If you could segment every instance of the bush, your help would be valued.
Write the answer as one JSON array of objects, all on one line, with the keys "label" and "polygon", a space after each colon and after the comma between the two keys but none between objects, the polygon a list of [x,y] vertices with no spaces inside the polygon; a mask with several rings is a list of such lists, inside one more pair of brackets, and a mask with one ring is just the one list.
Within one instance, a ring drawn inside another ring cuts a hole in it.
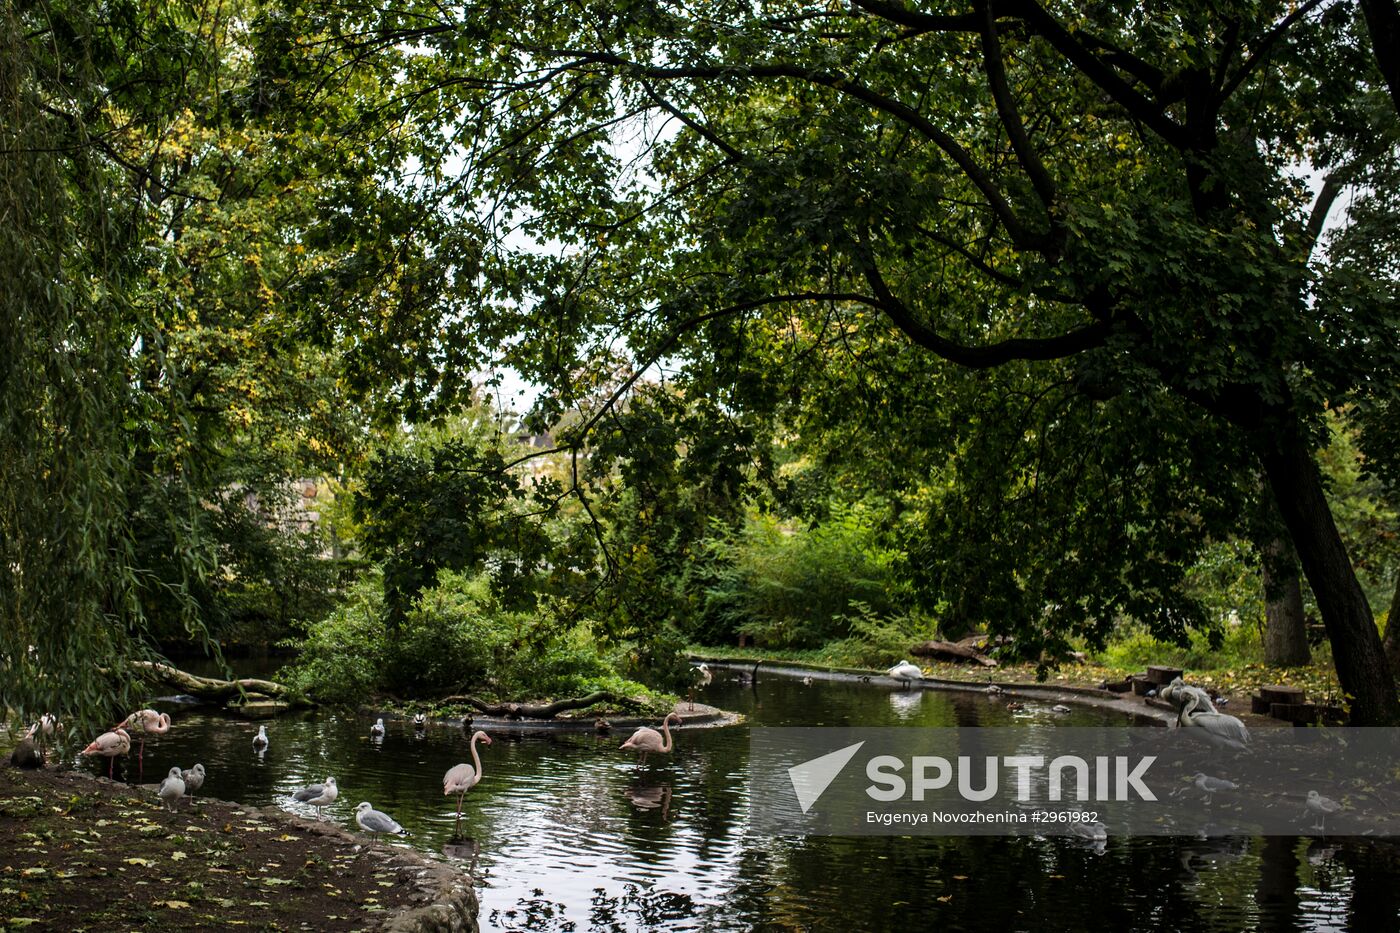
[{"label": "bush", "polygon": [[1188,644],[1184,646],[1154,639],[1144,626],[1133,623],[1121,625],[1107,648],[1093,656],[1094,660],[1107,666],[1125,669],[1142,669],[1151,664],[1166,664],[1190,670],[1208,670],[1241,666],[1250,663],[1262,663],[1263,657],[1261,636],[1258,627],[1250,624],[1226,624],[1222,630],[1215,633],[1220,639],[1219,646],[1212,646],[1211,633],[1193,631],[1188,634]]},{"label": "bush", "polygon": [[396,628],[388,625],[381,577],[376,573],[356,584],[346,602],[308,630],[297,661],[280,674],[289,685],[328,705],[353,706],[376,694],[431,698],[462,692],[516,700],[578,695],[602,689],[625,695],[648,694],[645,686],[623,679],[614,660],[601,654],[586,623],[564,629],[548,617],[503,609],[486,576],[442,571],[435,586],[422,592]]},{"label": "bush", "polygon": [[384,624],[382,584],[377,574],[372,574],[356,583],[349,591],[344,602],[324,618],[310,626],[304,639],[285,643],[300,649],[297,660],[278,674],[289,687],[329,705],[353,706],[378,690],[382,677],[377,661],[387,642]]},{"label": "bush", "polygon": [[712,581],[706,588],[706,615],[723,624],[709,628],[749,634],[761,645],[778,648],[810,648],[853,635],[853,618],[886,618],[897,614],[909,597],[894,570],[899,553],[884,546],[866,511],[858,506],[836,510],[826,522],[810,527],[795,527],[769,515],[752,515],[739,533],[707,540],[707,555],[712,567]]},{"label": "bush", "polygon": [[904,614],[892,617],[879,617],[867,604],[855,603],[851,614],[847,617],[851,632],[851,637],[829,645],[832,655],[843,658],[843,666],[884,668],[908,657],[911,644],[933,638],[936,626],[932,619],[918,614]]}]

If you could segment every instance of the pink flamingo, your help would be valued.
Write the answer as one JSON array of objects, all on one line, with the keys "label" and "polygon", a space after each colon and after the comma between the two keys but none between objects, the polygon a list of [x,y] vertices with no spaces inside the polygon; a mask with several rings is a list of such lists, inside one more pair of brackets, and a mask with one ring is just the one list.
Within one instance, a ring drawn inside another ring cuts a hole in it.
[{"label": "pink flamingo", "polygon": [[492,744],[491,738],[483,731],[477,730],[472,737],[470,747],[473,764],[461,763],[454,766],[444,776],[444,795],[457,794],[459,798],[453,837],[457,839],[464,794],[478,783],[482,776],[482,766],[476,747],[477,741],[484,741],[487,746]]},{"label": "pink flamingo", "polygon": [[127,732],[119,727],[114,730],[101,734],[80,753],[86,756],[104,756],[109,758],[109,780],[112,776],[115,756],[128,754],[130,747],[130,738]]},{"label": "pink flamingo", "polygon": [[138,763],[138,783],[143,775],[144,738],[147,733],[161,735],[169,731],[172,721],[170,715],[150,709],[145,709],[132,713],[121,725],[139,734]]},{"label": "pink flamingo", "polygon": [[661,733],[649,727],[640,727],[634,733],[620,748],[624,750],[634,750],[640,753],[638,766],[644,764],[648,753],[670,753],[673,748],[672,737],[669,731],[669,722],[674,717],[679,724],[682,720],[678,713],[670,712],[663,721],[664,741]]}]

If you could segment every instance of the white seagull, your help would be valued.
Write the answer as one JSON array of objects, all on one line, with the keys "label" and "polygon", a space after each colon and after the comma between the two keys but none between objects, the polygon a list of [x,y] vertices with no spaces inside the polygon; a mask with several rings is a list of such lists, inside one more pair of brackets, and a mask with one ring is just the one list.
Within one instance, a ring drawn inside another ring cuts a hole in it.
[{"label": "white seagull", "polygon": [[355,809],[355,818],[358,825],[364,830],[374,835],[388,833],[402,836],[408,834],[404,828],[388,815],[372,808],[368,802],[360,802]]},{"label": "white seagull", "polygon": [[173,766],[160,786],[158,793],[163,803],[173,812],[175,803],[185,794],[186,786],[182,776],[182,770],[177,766]]}]

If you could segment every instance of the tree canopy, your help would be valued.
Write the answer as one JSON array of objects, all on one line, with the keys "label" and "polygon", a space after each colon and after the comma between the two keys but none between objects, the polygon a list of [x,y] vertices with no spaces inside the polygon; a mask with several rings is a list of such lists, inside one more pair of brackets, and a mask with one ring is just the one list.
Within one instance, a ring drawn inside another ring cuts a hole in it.
[{"label": "tree canopy", "polygon": [[[104,580],[83,591],[91,644],[110,619],[135,632],[158,591],[193,600],[221,554],[208,505],[245,486],[271,493],[289,474],[365,471],[358,499],[367,549],[384,564],[390,606],[402,614],[443,569],[477,570],[517,543],[519,574],[542,580],[553,566],[612,577],[619,632],[645,629],[658,575],[682,575],[699,542],[717,526],[737,528],[747,487],[816,522],[867,496],[889,502],[883,529],[907,556],[912,597],[947,626],[985,626],[1056,655],[1077,635],[1100,641],[1122,614],[1173,638],[1205,622],[1188,570],[1220,540],[1288,538],[1315,597],[1356,723],[1400,719],[1371,608],[1329,504],[1319,454],[1341,421],[1384,491],[1400,476],[1394,417],[1400,387],[1397,114],[1388,66],[1390,0],[1120,5],[1004,0],[631,4],[526,0],[520,4],[256,0],[217,6],[129,2],[91,13],[51,0],[7,12],[6,129],[8,290],[19,308],[3,390],[22,457],[4,521],[10,612],[56,622],[59,590],[34,599],[41,509],[61,500],[103,546],[51,559]],[[507,365],[546,390],[524,423],[554,437],[570,466],[537,504],[550,515],[567,491],[600,549],[549,541],[521,521],[529,506],[506,453],[473,440],[396,448],[381,441],[408,422],[448,425],[475,398],[474,372]],[[801,480],[829,470],[836,506],[804,495]],[[131,549],[160,541],[159,584],[135,581],[158,562]],[[77,497],[60,495],[67,470],[81,472]],[[5,657],[18,664],[28,642],[17,635]]]},{"label": "tree canopy", "polygon": [[[798,408],[812,357],[848,359],[872,380],[954,412],[944,434],[913,443],[962,454],[956,492],[929,512],[932,523],[952,528],[962,502],[997,584],[979,620],[1033,629],[1041,606],[1082,620],[1150,603],[1165,626],[1191,619],[1172,567],[1228,524],[1263,476],[1315,594],[1358,722],[1395,719],[1398,709],[1370,611],[1330,514],[1315,459],[1326,409],[1388,405],[1397,385],[1395,278],[1384,263],[1355,262],[1347,244],[1366,209],[1388,211],[1366,182],[1394,158],[1395,118],[1361,12],[1353,3],[1095,6],[987,0],[916,7],[896,0],[672,6],[539,2],[520,5],[342,4],[289,9],[292,60],[326,87],[368,70],[394,82],[384,109],[345,129],[372,145],[371,128],[412,128],[421,199],[458,220],[482,257],[473,269],[471,313],[477,344],[505,341],[500,357],[553,389],[548,405],[568,407],[589,390],[585,372],[642,374],[660,367],[692,398],[713,398],[726,413]],[[1314,248],[1342,191],[1358,197],[1342,231]],[[1053,580],[1093,582],[1093,604],[1065,599]],[[1043,529],[1023,550],[1006,522]],[[947,373],[946,367],[1006,371],[979,381]]]}]

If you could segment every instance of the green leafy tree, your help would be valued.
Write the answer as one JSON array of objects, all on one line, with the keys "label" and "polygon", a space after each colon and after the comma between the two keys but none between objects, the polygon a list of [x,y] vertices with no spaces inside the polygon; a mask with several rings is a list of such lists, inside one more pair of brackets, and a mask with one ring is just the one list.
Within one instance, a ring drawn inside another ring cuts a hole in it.
[{"label": "green leafy tree", "polygon": [[479,410],[438,429],[412,435],[373,454],[355,491],[354,507],[358,542],[365,555],[383,567],[386,614],[391,626],[399,624],[412,603],[444,570],[478,572],[488,569],[510,607],[530,606],[544,592],[541,578],[552,560],[559,569],[573,565],[565,554],[555,554],[543,519],[551,514],[559,497],[558,482],[546,479],[526,485],[517,471],[508,470],[505,441],[492,421]]},{"label": "green leafy tree", "polygon": [[[411,3],[302,13],[303,61],[315,53],[333,71],[359,65],[402,76],[403,118],[446,141],[431,164],[475,229],[495,229],[475,320],[487,335],[514,335],[504,356],[569,399],[575,374],[612,358],[620,338],[645,368],[678,359],[699,391],[727,392],[738,405],[755,361],[744,350],[754,328],[818,331],[832,320],[901,336],[932,360],[977,371],[1023,365],[1031,381],[1052,380],[1071,366],[1078,382],[1125,436],[1140,426],[1176,448],[1202,435],[1251,457],[1270,490],[1318,603],[1356,723],[1400,719],[1374,620],[1328,507],[1316,459],[1323,406],[1393,393],[1396,361],[1376,348],[1394,345],[1395,307],[1356,287],[1339,303],[1325,302],[1333,265],[1309,254],[1335,198],[1375,160],[1376,123],[1393,124],[1396,112],[1372,104],[1383,88],[1357,9],[1345,3],[1089,8],[976,0],[934,12],[879,0],[833,9],[821,4],[708,4],[696,10],[540,1],[521,7],[475,4],[458,10]],[[1224,500],[1249,471],[1185,477],[1181,500],[1194,488]],[[1159,579],[1160,614],[1186,611],[1170,594],[1169,553],[1144,572]],[[1332,179],[1315,199],[1295,171],[1303,162]]]},{"label": "green leafy tree", "polygon": [[[133,493],[150,483],[150,462],[172,472],[187,464],[186,450],[173,447],[143,452],[130,432],[155,414],[159,405],[139,379],[128,351],[151,324],[140,300],[145,223],[140,203],[132,199],[128,173],[109,141],[114,121],[108,108],[142,96],[153,110],[167,104],[151,89],[163,81],[179,88],[179,61],[170,56],[178,15],[157,15],[140,22],[61,4],[27,3],[0,9],[0,256],[0,453],[0,673],[5,707],[26,718],[50,711],[70,719],[75,729],[110,722],[112,707],[133,697],[128,661],[147,657],[146,610],[152,591],[171,585],[179,597],[183,582],[208,567],[195,549],[183,548],[174,580],[156,580],[138,557],[134,522],[126,508]],[[161,501],[159,517],[183,546],[198,505],[177,492]]]}]

